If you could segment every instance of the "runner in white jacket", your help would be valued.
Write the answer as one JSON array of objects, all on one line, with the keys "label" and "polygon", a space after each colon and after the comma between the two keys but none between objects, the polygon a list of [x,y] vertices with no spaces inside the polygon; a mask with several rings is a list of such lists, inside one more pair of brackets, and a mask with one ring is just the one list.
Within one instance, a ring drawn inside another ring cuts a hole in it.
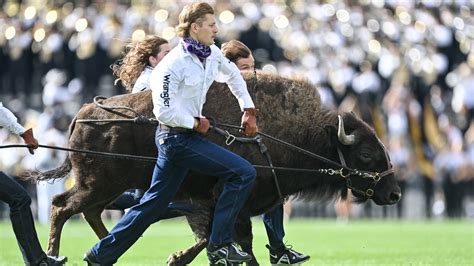
[{"label": "runner in white jacket", "polygon": [[[154,67],[169,53],[170,49],[168,41],[156,35],[147,35],[145,39],[127,44],[126,52],[122,59],[117,61],[112,67],[113,72],[117,77],[117,81],[121,81],[128,91],[132,87],[132,94],[150,89],[150,76]],[[125,210],[139,203],[144,193],[143,189],[136,189],[133,191],[126,191],[113,202],[106,207],[106,209],[117,210]],[[166,213],[161,218],[163,219],[172,218],[183,215],[182,212],[190,209],[192,206],[183,202],[171,202]]]},{"label": "runner in white jacket", "polygon": [[150,82],[154,107],[153,111],[160,124],[156,131],[156,143],[159,154],[154,170],[150,188],[146,191],[139,204],[132,207],[112,230],[86,253],[84,259],[90,265],[114,264],[122,254],[130,248],[150,225],[160,219],[167,209],[168,205],[190,170],[217,177],[223,181],[224,187],[216,203],[207,253],[211,265],[225,262],[226,264],[247,262],[253,259],[251,255],[241,251],[233,242],[233,232],[237,215],[247,199],[256,177],[256,170],[248,161],[236,154],[210,141],[203,136],[209,129],[209,120],[201,115],[208,89],[214,81],[226,82],[239,103],[243,115],[242,126],[246,135],[253,136],[257,134],[256,110],[245,83],[237,67],[223,56],[222,52],[213,44],[218,31],[213,8],[204,1],[186,5],[180,13],[177,33],[182,39],[178,46],[172,49],[154,69],[150,77]]}]

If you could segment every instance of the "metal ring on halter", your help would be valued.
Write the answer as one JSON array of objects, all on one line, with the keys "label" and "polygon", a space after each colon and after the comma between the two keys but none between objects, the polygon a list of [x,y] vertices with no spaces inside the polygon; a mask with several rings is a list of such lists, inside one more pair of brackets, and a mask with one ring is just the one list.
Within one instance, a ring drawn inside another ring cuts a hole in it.
[{"label": "metal ring on halter", "polygon": [[374,182],[376,183],[380,181],[381,177],[377,172],[373,177]]},{"label": "metal ring on halter", "polygon": [[351,175],[350,171],[348,174],[344,175],[343,170],[345,169],[341,168],[339,171],[339,175],[343,178],[345,179]]},{"label": "metal ring on halter", "polygon": [[374,190],[369,188],[369,189],[366,190],[365,195],[369,197],[369,198],[373,196],[374,194]]},{"label": "metal ring on halter", "polygon": [[226,137],[226,142],[225,142],[227,146],[229,146],[235,141],[236,137],[228,132],[229,131],[226,131],[228,135]]}]

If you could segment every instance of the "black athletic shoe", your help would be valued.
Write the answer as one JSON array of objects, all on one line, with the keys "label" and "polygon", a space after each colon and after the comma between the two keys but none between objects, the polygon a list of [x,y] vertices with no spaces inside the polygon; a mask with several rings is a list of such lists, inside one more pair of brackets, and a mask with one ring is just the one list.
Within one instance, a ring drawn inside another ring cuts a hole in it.
[{"label": "black athletic shoe", "polygon": [[216,248],[212,248],[208,247],[207,254],[209,261],[210,265],[231,265],[238,264],[252,260],[252,256],[247,253],[242,251],[234,244],[228,244],[228,245]]},{"label": "black athletic shoe", "polygon": [[97,261],[96,257],[90,252],[90,251],[86,252],[86,253],[83,258],[83,261],[87,262],[87,265],[90,266],[110,266],[113,264],[103,264]]},{"label": "black athletic shoe", "polygon": [[46,258],[41,261],[38,265],[41,266],[60,266],[64,265],[67,261],[67,257],[63,256],[56,257],[52,256],[47,256]]},{"label": "black athletic shoe", "polygon": [[310,256],[300,253],[292,249],[291,246],[285,248],[280,250],[273,249],[271,246],[267,245],[266,246],[269,250],[270,257],[270,261],[272,265],[288,265],[299,264],[305,262],[310,259]]}]

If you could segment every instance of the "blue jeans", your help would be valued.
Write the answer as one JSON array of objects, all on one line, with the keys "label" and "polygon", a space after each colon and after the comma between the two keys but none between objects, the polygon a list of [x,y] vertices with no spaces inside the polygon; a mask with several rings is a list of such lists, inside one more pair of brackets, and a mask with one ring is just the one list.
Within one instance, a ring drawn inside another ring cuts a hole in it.
[{"label": "blue jeans", "polygon": [[135,189],[135,191],[133,192],[127,191],[125,192],[121,195],[113,202],[107,206],[106,205],[106,209],[117,210],[124,210],[130,208],[135,205],[139,203],[144,193],[144,191],[140,189]]},{"label": "blue jeans", "polygon": [[[140,189],[137,189],[133,192],[128,192],[130,191],[125,192],[121,195],[113,202],[110,205],[106,206],[106,209],[115,210],[124,210],[132,207],[140,203],[141,198],[143,197],[144,191]],[[186,201],[178,201],[174,202],[169,203],[167,211],[160,217],[157,219],[160,220],[169,219],[182,216],[187,212],[192,212],[194,208],[192,204]]]},{"label": "blue jeans", "polygon": [[207,140],[202,136],[194,132],[178,133],[171,133],[165,130],[157,129],[155,142],[159,150],[159,155],[154,170],[150,188],[146,191],[139,204],[132,207],[121,219],[108,235],[97,243],[91,248],[90,253],[102,264],[114,264],[120,256],[127,251],[151,224],[156,221],[166,212],[168,204],[179,189],[182,182],[190,170],[196,171],[208,175],[216,176],[225,180],[224,188],[216,204],[210,240],[211,244],[219,245],[232,242],[232,234],[236,217],[244,204],[250,192],[256,176],[256,170],[248,161],[224,148]]},{"label": "blue jeans", "polygon": [[283,226],[283,205],[278,205],[272,210],[268,212],[263,215],[263,220],[269,241],[270,246],[275,249],[280,249],[285,247],[283,240],[285,234]]}]

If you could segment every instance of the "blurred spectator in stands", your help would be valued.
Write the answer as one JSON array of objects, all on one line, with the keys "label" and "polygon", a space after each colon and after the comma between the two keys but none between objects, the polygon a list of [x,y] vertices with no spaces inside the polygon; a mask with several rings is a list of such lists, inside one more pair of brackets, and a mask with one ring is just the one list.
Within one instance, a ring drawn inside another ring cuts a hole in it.
[{"label": "blurred spectator in stands", "polygon": [[[391,138],[389,143],[388,148],[390,155],[391,161],[396,175],[398,179],[398,182],[403,196],[405,192],[409,178],[414,178],[416,166],[412,157],[411,151],[409,148],[409,144],[406,139],[401,136]],[[403,218],[405,205],[403,198],[397,205],[397,218]]]},{"label": "blurred spectator in stands", "polygon": [[45,107],[51,107],[56,105],[60,105],[71,102],[76,96],[80,92],[80,88],[74,87],[67,87],[65,84],[67,80],[66,72],[58,69],[50,69],[46,74],[43,79],[44,86],[43,91],[42,99]]},{"label": "blurred spectator in stands", "polygon": [[434,161],[434,165],[436,169],[436,173],[440,177],[444,195],[447,217],[452,218],[460,218],[463,214],[463,205],[464,191],[463,187],[465,183],[463,179],[462,168],[465,164],[465,158],[463,152],[463,139],[462,132],[456,127],[452,123],[446,115],[440,117],[439,123],[446,140],[446,144],[443,148],[437,155]]},{"label": "blurred spectator in stands", "polygon": [[[474,120],[474,65],[470,66],[466,63],[462,63],[451,73],[449,79],[451,80],[450,84],[452,85],[453,89],[453,93],[451,103],[451,108],[456,112],[458,121],[461,125],[464,132],[468,128],[470,121]],[[472,60],[474,61],[474,55]]]},{"label": "blurred spectator in stands", "polygon": [[463,172],[465,176],[465,183],[464,187],[466,198],[466,215],[469,219],[474,217],[474,120],[471,120],[470,125],[464,136],[465,150],[465,157],[466,159],[465,164],[463,167]]}]

